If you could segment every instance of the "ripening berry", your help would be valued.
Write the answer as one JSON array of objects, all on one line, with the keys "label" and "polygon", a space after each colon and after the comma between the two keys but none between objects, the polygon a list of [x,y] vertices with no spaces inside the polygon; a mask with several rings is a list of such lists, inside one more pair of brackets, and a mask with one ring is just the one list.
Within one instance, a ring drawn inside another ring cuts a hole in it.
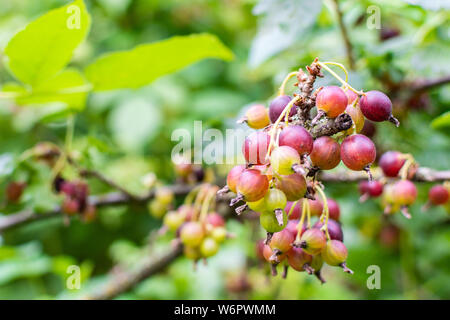
[{"label": "ripening berry", "polygon": [[300,243],[300,247],[303,248],[306,253],[313,255],[319,254],[323,249],[326,245],[326,236],[321,230],[314,228],[306,230],[303,234],[302,234]]},{"label": "ripening berry", "polygon": [[[328,219],[328,230],[330,237],[332,240],[336,240],[343,241],[343,237],[344,237],[342,229],[340,223],[332,219]],[[324,224],[319,221],[318,221],[314,224],[313,228],[321,229]]]},{"label": "ripening berry", "polygon": [[289,265],[290,266],[295,270],[301,272],[306,270],[309,274],[315,271],[310,266],[312,262],[312,256],[306,253],[303,249],[294,247],[292,247],[287,253],[287,258]]},{"label": "ripening berry", "polygon": [[345,133],[348,135],[350,135],[356,132],[356,133],[360,133],[362,130],[364,126],[365,120],[364,116],[361,111],[359,106],[348,105],[346,108],[345,112],[350,115],[351,119],[352,117],[353,124]]},{"label": "ripening berry", "polygon": [[376,149],[374,143],[370,139],[363,135],[359,134],[355,134],[345,138],[341,145],[341,158],[343,162],[348,168],[352,170],[359,171],[364,169],[375,161],[376,155]]},{"label": "ripening berry", "polygon": [[332,240],[328,241],[324,249],[321,254],[323,259],[328,265],[333,266],[338,266],[344,263],[345,263],[346,260],[348,256],[348,252],[346,247],[341,241],[335,240]]},{"label": "ripening berry", "polygon": [[186,258],[193,260],[197,260],[200,259],[201,256],[200,251],[198,247],[193,247],[185,245],[183,249],[183,252]]},{"label": "ripening berry", "polygon": [[[265,240],[261,239],[257,241],[255,245],[255,252],[258,259],[262,261],[265,261],[265,258],[263,253],[265,245],[264,241]],[[270,247],[269,248],[270,250]]]},{"label": "ripening berry", "polygon": [[268,111],[263,105],[259,104],[256,104],[252,106],[246,111],[244,118],[243,118],[237,122],[241,122],[245,121],[249,127],[256,129],[261,129],[269,125],[270,123]]},{"label": "ripening berry", "polygon": [[270,161],[272,168],[274,172],[280,175],[289,175],[295,173],[294,168],[300,164],[300,157],[297,151],[291,147],[285,146],[281,146],[274,148],[272,152],[270,157]]},{"label": "ripening berry", "polygon": [[245,200],[251,202],[256,201],[264,197],[267,192],[269,188],[269,182],[266,176],[261,174],[260,171],[253,169],[245,169],[242,173],[237,184],[237,191],[243,196]]},{"label": "ripening berry", "polygon": [[279,136],[279,146],[288,146],[294,149],[301,155],[307,155],[312,152],[313,146],[313,139],[310,133],[306,129],[301,126],[297,125],[292,125],[284,128],[281,132]]},{"label": "ripening berry", "polygon": [[329,170],[335,168],[339,163],[341,159],[340,154],[340,145],[333,139],[327,136],[323,136],[315,139],[313,146],[313,150],[310,155],[311,160],[313,165],[318,167],[323,170]]},{"label": "ripening berry", "polygon": [[444,204],[448,201],[449,197],[449,193],[447,189],[442,185],[435,185],[430,189],[428,194],[429,202],[434,205],[440,205]]},{"label": "ripening berry", "polygon": [[66,198],[65,198],[62,204],[61,208],[64,213],[69,215],[73,215],[77,213],[80,209],[80,207],[79,202],[75,199],[73,199],[68,197]]},{"label": "ripening berry", "polygon": [[348,89],[344,91],[348,99],[347,105],[352,105],[354,101],[358,98],[358,95],[353,91],[349,89]]},{"label": "ripening berry", "polygon": [[[298,225],[299,221],[297,220],[289,220],[287,224],[285,229],[283,230],[287,230],[295,237],[296,237],[298,232]],[[304,224],[301,231],[300,235],[303,234],[304,231],[306,231],[306,223],[304,223]]]},{"label": "ripening berry", "polygon": [[213,238],[207,237],[202,242],[200,246],[200,252],[202,256],[206,258],[214,255],[218,252],[219,248],[219,246],[218,244]]},{"label": "ripening berry", "polygon": [[360,104],[360,108],[365,117],[368,119],[376,122],[389,121],[393,122],[397,127],[399,124],[398,120],[392,115],[392,103],[388,96],[383,93],[379,91],[374,90],[366,93],[361,97]]},{"label": "ripening berry", "polygon": [[254,169],[259,170],[261,173],[262,174],[266,176],[269,181],[272,180],[273,176],[273,174],[272,167],[267,165],[252,165],[251,168]]},{"label": "ripening berry", "polygon": [[[188,177],[192,172],[193,170],[193,165],[190,163],[186,162],[178,163],[176,163],[174,168],[177,176],[184,178]],[[147,183],[146,186],[148,185]]]},{"label": "ripening berry", "polygon": [[215,227],[211,232],[211,236],[217,243],[221,243],[225,240],[227,236],[227,232],[225,228],[223,227]]},{"label": "ripening berry", "polygon": [[275,212],[262,212],[260,216],[260,222],[261,226],[268,232],[271,233],[278,232],[284,229],[287,223],[287,216],[285,212],[284,211],[282,216],[283,220],[283,224],[281,226],[279,223],[274,213]]},{"label": "ripening berry", "polygon": [[[307,200],[309,204],[311,216],[320,216],[323,212],[323,203],[317,198],[313,200],[311,199],[307,199]],[[303,201],[305,201],[304,199]]]},{"label": "ripening berry", "polygon": [[282,231],[274,233],[270,241],[269,247],[270,246],[272,250],[277,250],[283,253],[285,253],[289,251],[295,238],[290,231],[285,229],[282,230]]},{"label": "ripening berry", "polygon": [[361,181],[359,184],[359,191],[361,195],[366,195],[372,197],[377,197],[381,195],[383,191],[383,184],[380,182],[376,180],[372,181]]},{"label": "ripening berry", "polygon": [[400,152],[396,151],[388,151],[381,156],[379,160],[379,165],[381,168],[385,176],[390,177],[397,177],[398,174],[400,170],[404,164],[406,160]]},{"label": "ripening berry", "polygon": [[195,214],[195,208],[191,205],[187,205],[183,204],[185,205],[181,205],[177,210],[178,213],[183,216],[185,221],[190,221]]},{"label": "ripening berry", "polygon": [[291,213],[291,210],[292,206],[294,203],[295,202],[288,201],[286,206],[285,209],[286,214],[289,214],[290,212],[289,219],[295,220],[300,218],[302,205],[301,201],[298,201],[295,206]]},{"label": "ripening berry", "polygon": [[286,253],[283,253],[275,252],[271,249],[269,245],[264,245],[263,250],[263,255],[266,261],[272,264],[277,264],[284,260],[286,256]]},{"label": "ripening berry", "polygon": [[264,197],[256,201],[252,202],[247,202],[248,207],[252,210],[256,212],[261,212],[266,211],[266,206],[265,202]]},{"label": "ripening berry", "polygon": [[215,227],[221,227],[225,226],[225,221],[223,217],[219,214],[215,212],[208,214],[206,220],[207,224],[209,224]]},{"label": "ripening berry", "polygon": [[158,201],[155,199],[153,199],[153,200],[149,202],[148,207],[149,213],[154,217],[158,219],[161,219],[167,211],[167,205]]},{"label": "ripening berry", "polygon": [[163,204],[167,205],[171,203],[172,202],[174,198],[174,194],[172,190],[168,187],[160,187],[156,189],[155,195],[155,199]]},{"label": "ripening berry", "polygon": [[[275,123],[287,105],[288,105],[292,98],[289,96],[283,95],[275,98],[270,104],[269,108],[269,112],[270,122]],[[295,115],[297,111],[297,107],[293,106],[290,111],[289,116],[290,117],[294,116]],[[280,121],[284,122],[284,118]]]},{"label": "ripening berry", "polygon": [[270,136],[265,132],[261,131],[257,131],[249,135],[245,140],[243,146],[243,153],[246,161],[250,164],[254,164],[258,165],[267,163],[266,156],[270,141]]},{"label": "ripening berry", "polygon": [[239,178],[242,173],[245,169],[245,166],[243,165],[238,165],[234,167],[228,172],[227,179],[227,185],[229,189],[230,190],[235,193],[237,193],[236,186],[239,180]]},{"label": "ripening berry", "polygon": [[188,222],[183,225],[181,230],[180,237],[181,241],[187,246],[195,247],[199,245],[202,241],[204,237],[204,230],[202,225],[198,222]]},{"label": "ripening berry", "polygon": [[340,114],[344,112],[348,104],[348,100],[347,96],[343,90],[339,87],[335,86],[327,86],[320,90],[317,95],[316,102],[316,106],[319,111],[323,111],[330,118],[336,118]]},{"label": "ripening berry", "polygon": [[163,223],[169,230],[174,231],[175,231],[184,223],[185,219],[184,215],[179,213],[178,211],[170,211],[164,216]]},{"label": "ripening berry", "polygon": [[416,199],[417,195],[417,189],[415,185],[411,181],[407,180],[400,180],[395,183],[393,187],[393,196],[395,203],[401,206],[408,206],[412,204],[413,204]]},{"label": "ripening berry", "polygon": [[396,201],[394,193],[394,184],[388,184],[384,186],[382,197],[382,204],[384,209],[384,213],[386,214],[390,214],[395,212],[399,210],[400,206]]},{"label": "ripening berry", "polygon": [[295,201],[303,198],[306,192],[307,188],[306,181],[303,175],[296,173],[291,174],[279,176],[276,183],[277,188],[284,192],[288,201]]},{"label": "ripening berry", "polygon": [[278,209],[284,209],[287,203],[287,200],[285,195],[281,190],[273,188],[274,189],[269,189],[265,196],[264,197],[265,206],[267,211],[274,211]]},{"label": "ripening berry", "polygon": [[329,212],[329,218],[338,221],[340,217],[340,208],[338,203],[334,200],[330,198],[328,198],[327,201]]}]

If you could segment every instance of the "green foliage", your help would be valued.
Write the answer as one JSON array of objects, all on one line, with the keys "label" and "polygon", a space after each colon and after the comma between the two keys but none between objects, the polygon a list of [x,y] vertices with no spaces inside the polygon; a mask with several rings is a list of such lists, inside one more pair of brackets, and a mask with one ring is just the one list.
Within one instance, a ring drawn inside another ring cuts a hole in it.
[{"label": "green foliage", "polygon": [[431,126],[436,129],[437,129],[450,126],[450,111],[449,111],[445,113],[436,118],[431,122]]}]

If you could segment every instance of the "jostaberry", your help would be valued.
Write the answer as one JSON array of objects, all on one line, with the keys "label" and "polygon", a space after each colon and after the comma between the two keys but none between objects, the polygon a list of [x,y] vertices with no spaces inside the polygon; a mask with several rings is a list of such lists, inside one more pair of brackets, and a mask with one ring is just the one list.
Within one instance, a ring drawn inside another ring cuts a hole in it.
[{"label": "jostaberry", "polygon": [[333,139],[327,136],[323,136],[318,138],[314,142],[313,149],[310,155],[311,160],[313,165],[323,170],[329,170],[335,168],[339,163],[341,159],[340,154],[340,145]]},{"label": "jostaberry", "polygon": [[288,146],[294,149],[298,152],[300,156],[307,155],[312,151],[313,147],[313,139],[310,133],[306,129],[301,126],[297,125],[288,126],[282,130],[279,136],[279,146]]},{"label": "jostaberry", "polygon": [[367,168],[375,161],[376,155],[376,149],[374,144],[368,137],[359,134],[355,134],[345,138],[341,145],[341,158],[343,162],[348,168],[352,170],[359,171]]},{"label": "jostaberry", "polygon": [[388,96],[383,93],[379,91],[374,90],[365,93],[362,97],[360,101],[360,107],[362,112],[367,119],[371,120],[376,122],[389,121],[393,123],[397,126],[399,126],[399,122],[392,114],[392,103]]}]

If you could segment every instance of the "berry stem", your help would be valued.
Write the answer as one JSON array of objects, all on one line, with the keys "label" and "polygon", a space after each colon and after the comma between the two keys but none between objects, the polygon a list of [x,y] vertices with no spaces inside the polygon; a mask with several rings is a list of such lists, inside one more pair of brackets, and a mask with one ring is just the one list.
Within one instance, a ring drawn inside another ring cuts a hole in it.
[{"label": "berry stem", "polygon": [[207,214],[212,200],[215,200],[216,188],[211,188],[210,190],[206,191],[206,194],[205,199],[202,204],[200,216],[200,221],[203,222],[206,220]]},{"label": "berry stem", "polygon": [[354,92],[359,95],[363,95],[364,93],[355,89],[351,86],[349,85],[347,81],[344,80],[338,75],[330,68],[325,64],[328,64],[339,65],[339,64],[332,62],[322,62],[318,61],[317,64],[327,71],[332,75],[340,82]]},{"label": "berry stem", "polygon": [[[317,185],[316,184],[315,189],[320,195],[322,199],[323,203],[323,210],[322,214],[320,218],[320,222],[324,224],[322,228],[320,229],[323,229],[325,231],[327,239],[330,240],[330,236],[328,230],[329,210],[326,196],[321,187]],[[325,218],[325,223],[324,221]]]},{"label": "berry stem", "polygon": [[293,77],[297,76],[298,72],[296,71],[288,74],[283,81],[280,87],[278,92],[278,96],[281,96],[285,94],[285,87],[288,81]]},{"label": "berry stem", "polygon": [[[305,198],[302,202],[302,206],[301,217],[299,222],[297,226],[297,233],[295,242],[298,242],[300,239],[303,227],[305,216],[307,211],[306,207],[308,200],[306,199]],[[294,208],[294,205],[293,206]]]},{"label": "berry stem", "polygon": [[290,216],[294,210],[296,205],[297,205],[298,201],[298,200],[294,202],[293,203],[289,211],[287,217],[288,215],[288,220]]}]

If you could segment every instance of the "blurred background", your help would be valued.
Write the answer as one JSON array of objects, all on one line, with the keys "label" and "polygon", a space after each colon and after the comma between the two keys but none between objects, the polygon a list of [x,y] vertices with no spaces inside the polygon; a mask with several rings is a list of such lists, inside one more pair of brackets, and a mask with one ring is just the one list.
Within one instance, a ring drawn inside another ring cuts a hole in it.
[{"label": "blurred background", "polygon": [[[450,97],[450,39],[450,6],[448,1],[403,0],[373,1],[340,0],[338,13],[335,1],[253,0],[85,0],[93,21],[88,39],[77,49],[70,65],[81,69],[101,53],[125,49],[177,35],[207,32],[215,35],[236,54],[232,62],[208,59],[190,66],[177,73],[163,77],[143,88],[90,94],[86,108],[77,117],[73,145],[85,162],[134,192],[143,191],[141,177],[152,171],[163,184],[172,184],[175,178],[170,158],[173,145],[171,134],[174,129],[183,128],[192,131],[194,120],[201,120],[204,128],[232,128],[246,105],[257,102],[267,105],[287,73],[311,63],[315,57],[345,64],[349,70],[351,86],[367,90],[378,89],[387,93],[394,101],[394,114],[402,122],[399,129],[388,123],[368,125],[366,133],[373,136],[379,154],[393,149],[412,154],[421,165],[440,170],[450,169],[450,117],[438,117],[449,111]],[[324,270],[325,285],[303,273],[290,272],[287,280],[270,277],[268,267],[259,263],[255,255],[255,242],[264,235],[253,221],[228,221],[228,227],[237,237],[226,242],[217,255],[194,270],[191,261],[180,257],[164,271],[141,282],[134,289],[118,297],[126,299],[450,299],[450,225],[447,211],[440,206],[421,213],[431,184],[418,183],[419,199],[411,209],[413,219],[407,220],[397,214],[388,220],[382,218],[382,210],[377,200],[359,204],[356,183],[326,183],[326,193],[340,203],[343,228],[349,253],[348,264],[355,272],[352,277],[335,268]],[[115,265],[130,267],[148,254],[156,257],[167,249],[171,237],[162,237],[149,247],[149,234],[161,226],[161,221],[150,214],[145,206],[132,205],[99,208],[97,220],[88,224],[73,219],[67,227],[61,219],[46,219],[3,232],[0,237],[0,299],[57,299],[76,298],[98,288],[109,279],[108,271]],[[10,101],[0,100],[0,185],[3,191],[11,181],[25,179],[12,169],[12,160],[42,140],[63,145],[66,127],[64,120],[53,118],[46,108],[26,108],[13,105]],[[2,49],[16,32],[32,20],[52,9],[67,4],[65,0],[3,0],[0,9],[0,45]],[[35,164],[20,203],[13,206],[2,205],[0,212],[5,215],[27,208],[44,211],[60,201],[45,185],[49,177],[49,169]],[[75,264],[81,267],[81,290],[66,289],[67,267]],[[381,269],[381,290],[369,290],[366,285],[368,265],[379,265]],[[110,190],[94,180],[90,185],[92,194],[102,194]],[[2,64],[0,68],[0,84],[13,80]],[[348,48],[342,36],[339,15],[348,32]],[[215,176],[224,178],[228,168],[216,165]],[[335,83],[331,76],[319,80],[320,85]]]}]

